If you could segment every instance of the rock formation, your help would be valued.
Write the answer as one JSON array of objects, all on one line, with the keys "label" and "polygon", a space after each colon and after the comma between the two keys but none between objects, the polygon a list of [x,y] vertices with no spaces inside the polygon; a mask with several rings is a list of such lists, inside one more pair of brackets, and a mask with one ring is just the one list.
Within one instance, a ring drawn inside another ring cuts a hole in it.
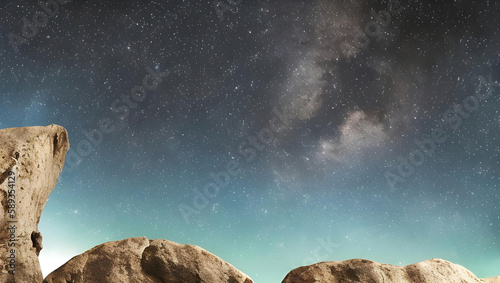
[{"label": "rock formation", "polygon": [[138,282],[149,283],[180,282],[219,283],[227,282],[236,283],[253,283],[249,277],[218,257],[199,247],[191,245],[182,245],[166,240],[149,240],[144,237],[140,237],[105,243],[95,247],[73,258],[45,278],[44,283],[115,282]]},{"label": "rock formation", "polygon": [[500,276],[496,277],[489,278],[483,279],[482,280],[483,282],[488,283],[500,283]]},{"label": "rock formation", "polygon": [[[42,211],[49,196],[56,184],[64,163],[69,146],[67,133],[65,129],[55,124],[45,127],[15,128],[0,130],[0,283],[7,282],[22,283],[43,282],[49,283],[118,282],[165,283],[173,282],[222,283],[254,283],[249,277],[225,261],[197,246],[179,244],[166,240],[149,240],[144,237],[105,243],[95,247],[84,253],[75,257],[43,279],[38,256],[43,247],[41,234],[38,230],[38,225]],[[480,279],[463,267],[440,259],[433,259],[402,267],[359,259],[319,263],[294,269],[285,278],[281,283],[388,282],[469,282],[500,283],[500,277]]]},{"label": "rock formation", "polygon": [[466,282],[470,283],[475,282],[485,282],[492,283],[497,282],[495,278],[483,279],[479,279],[471,272],[462,266],[440,259],[431,259],[418,263],[405,266],[396,266],[388,264],[384,264],[362,259],[351,259],[351,260],[327,262],[323,262],[307,266],[302,266],[291,271],[281,283],[321,283],[325,282],[332,283],[365,282],[410,283],[432,283],[436,282],[459,283]]},{"label": "rock formation", "polygon": [[42,211],[49,196],[56,184],[60,173],[63,167],[66,153],[69,148],[68,137],[65,128],[55,125],[44,127],[36,127],[14,128],[0,130],[0,251],[0,282],[41,282],[43,278],[38,258],[38,254],[42,248],[42,237],[38,230],[38,225]]}]

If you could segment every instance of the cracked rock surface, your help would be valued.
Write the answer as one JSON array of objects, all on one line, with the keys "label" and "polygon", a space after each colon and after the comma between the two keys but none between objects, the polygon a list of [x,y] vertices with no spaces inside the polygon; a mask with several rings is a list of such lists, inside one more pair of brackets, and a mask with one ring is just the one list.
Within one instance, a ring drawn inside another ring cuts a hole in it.
[{"label": "cracked rock surface", "polygon": [[498,282],[498,277],[486,279],[478,279],[473,273],[462,266],[440,259],[431,259],[421,262],[405,266],[398,266],[387,264],[383,264],[368,260],[362,259],[350,259],[352,260],[325,262],[317,263],[312,265],[299,267],[291,271],[281,283],[321,283],[325,282],[334,283],[364,282],[407,283],[412,283],[416,282],[423,283],[445,282],[449,283],[478,282],[483,282],[494,283]]},{"label": "cracked rock surface", "polygon": [[[38,230],[38,225],[42,211],[50,194],[54,188],[64,164],[66,153],[69,148],[68,136],[66,131],[63,127],[55,125],[43,127],[29,127],[0,129],[0,252],[0,282],[41,282],[43,278],[38,258],[38,254],[42,248],[42,236]],[[7,259],[13,255],[14,259]],[[14,276],[8,272],[14,272]]]},{"label": "cracked rock surface", "polygon": [[166,240],[149,240],[145,237],[139,237],[101,244],[73,258],[45,278],[44,283],[63,283],[70,282],[74,283],[87,282],[142,282],[146,283],[189,282],[212,283],[216,282],[247,283],[254,283],[249,277],[231,265],[216,256],[201,248],[193,245],[183,245]]}]

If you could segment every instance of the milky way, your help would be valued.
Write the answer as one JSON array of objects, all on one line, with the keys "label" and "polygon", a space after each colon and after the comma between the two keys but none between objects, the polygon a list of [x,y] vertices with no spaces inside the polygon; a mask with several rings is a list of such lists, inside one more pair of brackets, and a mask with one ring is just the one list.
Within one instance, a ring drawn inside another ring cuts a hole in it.
[{"label": "milky way", "polygon": [[10,0],[0,3],[1,60],[0,69],[0,128],[58,124],[68,129],[71,146],[63,173],[43,212],[40,227],[45,243],[39,259],[46,274],[73,256],[103,242],[135,236],[144,236],[198,245],[223,258],[259,282],[278,282],[293,268],[318,261],[363,258],[393,264],[408,264],[432,258],[442,258],[465,266],[480,277],[497,276],[500,263],[498,239],[500,231],[500,118],[498,110],[500,85],[498,15],[500,4],[493,1],[450,1],[433,5],[422,1],[287,1],[281,4],[268,1],[69,1],[32,3]]}]

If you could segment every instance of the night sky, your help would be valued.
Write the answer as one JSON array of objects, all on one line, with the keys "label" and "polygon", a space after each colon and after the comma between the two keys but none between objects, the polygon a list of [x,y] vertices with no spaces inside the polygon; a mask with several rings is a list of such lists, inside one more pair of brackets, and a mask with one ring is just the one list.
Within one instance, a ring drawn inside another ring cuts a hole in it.
[{"label": "night sky", "polygon": [[248,0],[184,1],[49,1],[46,6],[35,1],[7,0],[0,3],[0,128],[58,124],[68,129],[71,145],[63,172],[44,209],[39,226],[44,246],[40,258],[44,276],[74,256],[104,242],[139,236],[164,239],[201,246],[247,274],[256,282],[280,282],[291,269],[315,262],[362,258],[400,266],[438,257],[464,266],[480,277],[500,276],[500,83],[500,2],[494,1],[389,1],[252,1]]}]

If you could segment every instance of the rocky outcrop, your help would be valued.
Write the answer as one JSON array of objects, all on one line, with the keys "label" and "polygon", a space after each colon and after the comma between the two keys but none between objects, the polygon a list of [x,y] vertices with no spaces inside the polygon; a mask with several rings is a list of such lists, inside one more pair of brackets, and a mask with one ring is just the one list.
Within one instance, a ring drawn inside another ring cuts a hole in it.
[{"label": "rocky outcrop", "polygon": [[323,262],[307,266],[302,266],[291,271],[281,283],[316,283],[322,282],[334,283],[341,282],[345,283],[350,282],[377,282],[412,283],[416,282],[423,283],[445,282],[449,283],[476,282],[486,282],[490,283],[496,281],[484,281],[478,278],[471,272],[462,266],[440,259],[431,259],[418,263],[405,266],[396,266],[388,264],[384,264],[362,259],[353,259],[344,261]]},{"label": "rocky outcrop", "polygon": [[221,283],[225,282],[238,283],[253,283],[249,277],[218,257],[199,247],[191,245],[182,245],[166,240],[149,240],[143,237],[105,243],[95,247],[73,258],[45,278],[44,283],[115,282],[132,282],[155,283],[178,282]]},{"label": "rocky outcrop", "polygon": [[488,283],[500,283],[500,276],[496,277],[494,277],[483,279],[482,280],[483,282]]},{"label": "rocky outcrop", "polygon": [[44,127],[36,127],[14,128],[0,130],[0,258],[0,282],[41,282],[43,278],[38,258],[38,254],[42,248],[42,237],[38,230],[38,225],[42,211],[49,196],[56,184],[60,173],[63,167],[66,153],[69,148],[68,137],[65,128],[55,125]]},{"label": "rocky outcrop", "polygon": [[[38,256],[43,247],[41,234],[38,230],[38,225],[43,208],[61,173],[69,146],[67,133],[65,129],[55,124],[45,127],[15,128],[0,130],[0,282],[44,282],[48,283],[119,282],[165,283],[173,282],[227,283],[254,283],[249,277],[225,261],[197,246],[179,244],[166,240],[149,240],[144,237],[105,243],[95,247],[84,253],[73,258],[43,279]],[[347,282],[466,282],[500,283],[500,277],[479,279],[462,266],[439,259],[433,259],[402,267],[360,259],[319,263],[294,269],[285,278],[281,283]]]}]

